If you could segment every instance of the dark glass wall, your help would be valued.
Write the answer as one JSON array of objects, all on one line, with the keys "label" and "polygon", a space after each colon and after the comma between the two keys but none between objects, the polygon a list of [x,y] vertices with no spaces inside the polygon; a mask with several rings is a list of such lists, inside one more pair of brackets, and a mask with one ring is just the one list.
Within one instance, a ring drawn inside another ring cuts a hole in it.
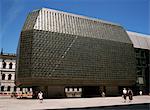
[{"label": "dark glass wall", "polygon": [[[27,77],[30,78],[41,78],[48,79],[50,78],[60,80],[58,79],[64,80],[60,83],[65,84],[65,80],[70,79],[70,84],[83,83],[74,81],[79,79],[84,82],[84,79],[88,83],[93,80],[95,84],[98,84],[98,81],[103,80],[124,80],[125,82],[129,81],[135,81],[135,66],[134,49],[132,44],[125,43],[112,41],[108,40],[86,37],[72,35],[59,33],[50,32],[46,31],[33,30],[31,31],[26,31],[22,32],[21,37],[21,47],[19,65],[19,72],[18,76],[21,78]],[[49,82],[49,80],[45,80],[45,84]]]},{"label": "dark glass wall", "polygon": [[149,83],[150,77],[149,73],[150,75],[150,51],[146,49],[136,48],[135,47],[136,61],[136,65],[137,81],[137,87],[138,91],[142,90],[145,94],[148,94],[149,93],[150,81]]}]

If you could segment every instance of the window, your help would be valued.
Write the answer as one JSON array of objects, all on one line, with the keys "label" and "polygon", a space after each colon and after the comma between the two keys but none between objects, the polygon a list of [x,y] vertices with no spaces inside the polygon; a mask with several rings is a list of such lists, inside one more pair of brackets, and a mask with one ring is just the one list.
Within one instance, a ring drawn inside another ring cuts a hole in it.
[{"label": "window", "polygon": [[142,76],[142,68],[137,68],[137,74],[138,76]]},{"label": "window", "polygon": [[6,62],[3,62],[3,67],[5,70],[6,66]]},{"label": "window", "polygon": [[67,86],[67,91],[69,91],[69,88]]},{"label": "window", "polygon": [[22,88],[20,88],[20,91],[22,91]]},{"label": "window", "polygon": [[12,64],[13,66],[12,62],[10,62],[9,67],[9,69],[12,69]]},{"label": "window", "polygon": [[137,59],[137,65],[140,66],[141,65],[141,61],[138,57]]},{"label": "window", "polygon": [[135,52],[138,53],[139,53],[139,49],[135,49]]},{"label": "window", "polygon": [[11,80],[12,75],[10,73],[8,76],[8,80]]},{"label": "window", "polygon": [[4,86],[1,86],[1,91],[4,91]]},{"label": "window", "polygon": [[15,92],[17,87],[15,86],[14,86],[14,90]]},{"label": "window", "polygon": [[145,57],[145,52],[143,51],[141,51],[141,56],[144,57]]},{"label": "window", "polygon": [[27,88],[27,91],[30,91],[30,88]]},{"label": "window", "polygon": [[2,74],[2,80],[5,80],[5,74]]},{"label": "window", "polygon": [[10,91],[10,86],[8,86],[7,89],[7,91]]}]

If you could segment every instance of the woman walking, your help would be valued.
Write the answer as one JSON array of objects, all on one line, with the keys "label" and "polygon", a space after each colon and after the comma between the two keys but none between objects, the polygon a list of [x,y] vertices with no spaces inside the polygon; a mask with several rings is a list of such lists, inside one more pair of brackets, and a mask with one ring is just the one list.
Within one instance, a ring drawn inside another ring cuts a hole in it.
[{"label": "woman walking", "polygon": [[43,101],[43,93],[41,91],[38,93],[38,97],[40,101],[41,104]]},{"label": "woman walking", "polygon": [[133,93],[131,89],[128,90],[129,101],[130,103],[133,99]]}]

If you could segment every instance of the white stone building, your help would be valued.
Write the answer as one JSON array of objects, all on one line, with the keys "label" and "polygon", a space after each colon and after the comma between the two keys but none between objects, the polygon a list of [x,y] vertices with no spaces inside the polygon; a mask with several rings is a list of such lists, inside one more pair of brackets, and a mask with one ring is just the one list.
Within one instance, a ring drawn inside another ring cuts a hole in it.
[{"label": "white stone building", "polygon": [[25,92],[32,91],[31,88],[22,88],[16,87],[15,82],[15,73],[16,59],[16,55],[14,54],[3,54],[1,51],[0,58],[0,95],[10,95],[14,92]]}]

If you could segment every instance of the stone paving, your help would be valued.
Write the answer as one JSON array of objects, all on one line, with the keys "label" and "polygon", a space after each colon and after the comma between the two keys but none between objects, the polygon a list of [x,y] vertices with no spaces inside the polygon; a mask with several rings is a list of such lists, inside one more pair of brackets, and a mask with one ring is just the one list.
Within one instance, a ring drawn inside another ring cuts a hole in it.
[{"label": "stone paving", "polygon": [[51,110],[58,109],[76,108],[93,107],[111,106],[122,105],[135,104],[150,103],[150,96],[146,95],[142,95],[144,96],[134,96],[134,98],[132,102],[127,101],[126,103],[124,102],[122,97],[107,97],[101,98],[103,97],[89,98],[74,98],[56,99],[44,99],[42,104],[41,102],[40,104],[39,100],[35,99],[20,99],[8,98],[4,98],[0,97],[0,110],[32,110],[53,109]]}]

